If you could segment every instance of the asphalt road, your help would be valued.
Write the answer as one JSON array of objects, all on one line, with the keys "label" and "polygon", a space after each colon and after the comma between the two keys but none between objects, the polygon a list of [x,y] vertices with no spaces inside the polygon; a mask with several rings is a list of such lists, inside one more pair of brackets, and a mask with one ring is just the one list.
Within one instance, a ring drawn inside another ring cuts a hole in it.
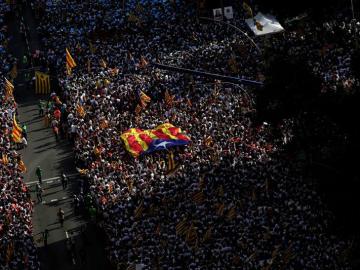
[{"label": "asphalt road", "polygon": [[[18,105],[19,121],[27,126],[28,140],[28,147],[20,151],[27,168],[25,176],[25,181],[30,187],[32,197],[35,204],[33,218],[34,238],[38,247],[41,270],[91,269],[105,269],[104,241],[93,224],[89,224],[79,215],[74,214],[72,202],[73,194],[78,192],[78,176],[74,175],[76,171],[74,166],[73,153],[70,145],[66,140],[56,141],[50,128],[46,128],[42,117],[38,116],[38,107],[39,99],[47,99],[47,96],[37,96],[31,88],[27,87],[23,69],[31,69],[31,64],[25,65],[18,64],[19,74],[14,83],[15,87],[14,95]],[[18,16],[14,16],[8,30],[13,34],[10,44],[10,50],[18,59],[22,59],[23,55],[40,48],[40,44],[37,36],[35,22],[30,7],[24,7]],[[37,180],[35,173],[37,166],[41,166],[43,173],[43,202],[38,202],[35,191],[35,184]],[[64,190],[59,180],[59,176],[64,172],[71,176],[68,187]],[[65,220],[63,228],[58,221],[57,212],[60,207],[65,211]],[[28,28],[27,35],[20,35],[19,27],[21,19]],[[69,254],[68,243],[70,237],[74,240],[74,254]],[[42,240],[42,233],[47,228],[49,232],[47,247]],[[79,232],[82,227],[84,232]],[[35,75],[32,70],[31,76]]]}]

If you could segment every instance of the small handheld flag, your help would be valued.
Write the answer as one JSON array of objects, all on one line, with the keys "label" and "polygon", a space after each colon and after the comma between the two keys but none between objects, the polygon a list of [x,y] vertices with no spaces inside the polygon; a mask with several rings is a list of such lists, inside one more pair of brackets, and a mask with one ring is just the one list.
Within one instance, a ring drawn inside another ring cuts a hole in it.
[{"label": "small handheld flag", "polygon": [[70,75],[73,68],[76,67],[76,64],[68,49],[66,47],[66,66],[68,75]]},{"label": "small handheld flag", "polygon": [[16,120],[15,114],[13,117],[13,122],[12,137],[14,142],[19,143],[21,142],[22,138],[22,129],[18,124]]}]

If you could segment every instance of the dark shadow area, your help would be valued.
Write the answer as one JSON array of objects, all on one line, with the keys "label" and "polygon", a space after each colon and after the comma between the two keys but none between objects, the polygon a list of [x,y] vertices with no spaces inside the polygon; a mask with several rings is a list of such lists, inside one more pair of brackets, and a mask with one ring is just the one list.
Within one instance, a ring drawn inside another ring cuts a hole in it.
[{"label": "dark shadow area", "polygon": [[[355,87],[350,93],[340,87],[336,93],[328,92],[320,94],[314,91],[302,91],[294,85],[305,86],[307,90],[320,89],[315,79],[307,75],[297,63],[292,69],[288,69],[280,62],[268,67],[268,78],[264,88],[258,94],[258,105],[259,117],[258,122],[269,121],[275,126],[279,125],[283,119],[290,117],[294,118],[294,136],[286,150],[287,154],[293,158],[295,162],[303,162],[303,169],[308,181],[313,181],[325,204],[335,217],[329,229],[333,233],[343,239],[348,239],[353,243],[351,257],[354,269],[358,269],[360,265],[360,231],[360,212],[355,206],[360,205],[360,197],[358,193],[360,186],[359,159],[360,145],[359,139],[360,135],[357,125],[360,115],[360,96],[359,89]],[[288,74],[287,79],[283,79],[277,74],[281,70]],[[292,83],[288,82],[289,78],[295,78]],[[302,156],[301,161],[298,156]]]}]

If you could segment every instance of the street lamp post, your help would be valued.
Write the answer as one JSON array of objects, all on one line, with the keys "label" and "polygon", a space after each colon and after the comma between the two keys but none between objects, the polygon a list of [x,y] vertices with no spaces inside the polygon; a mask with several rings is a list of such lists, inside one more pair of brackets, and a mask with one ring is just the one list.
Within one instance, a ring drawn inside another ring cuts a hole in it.
[{"label": "street lamp post", "polygon": [[224,21],[219,21],[206,17],[202,17],[198,18],[201,19],[214,22],[217,23],[224,24],[230,27],[243,34],[255,47],[260,54],[262,54],[262,52],[258,46],[255,42],[247,33],[243,31],[238,27],[234,25]]}]

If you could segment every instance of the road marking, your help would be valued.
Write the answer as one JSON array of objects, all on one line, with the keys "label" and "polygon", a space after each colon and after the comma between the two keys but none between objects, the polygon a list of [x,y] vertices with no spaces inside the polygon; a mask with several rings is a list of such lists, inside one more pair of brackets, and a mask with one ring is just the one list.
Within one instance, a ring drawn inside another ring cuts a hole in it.
[{"label": "road marking", "polygon": [[[44,179],[41,181],[47,183],[51,183],[55,180],[58,180],[55,182],[58,182],[59,181],[61,177],[60,176],[56,176],[58,177],[55,177]],[[29,182],[24,183],[28,186],[38,183],[40,181],[31,181]],[[80,174],[78,173],[73,173],[75,174],[70,174],[66,176],[68,177],[78,176]]]},{"label": "road marking", "polygon": [[43,205],[49,203],[51,203],[64,200],[68,199],[70,197],[65,196],[59,199],[53,199],[49,201],[51,202],[44,201],[44,200],[41,202]]},{"label": "road marking", "polygon": [[66,239],[69,239],[69,236],[67,231],[65,231]]}]

